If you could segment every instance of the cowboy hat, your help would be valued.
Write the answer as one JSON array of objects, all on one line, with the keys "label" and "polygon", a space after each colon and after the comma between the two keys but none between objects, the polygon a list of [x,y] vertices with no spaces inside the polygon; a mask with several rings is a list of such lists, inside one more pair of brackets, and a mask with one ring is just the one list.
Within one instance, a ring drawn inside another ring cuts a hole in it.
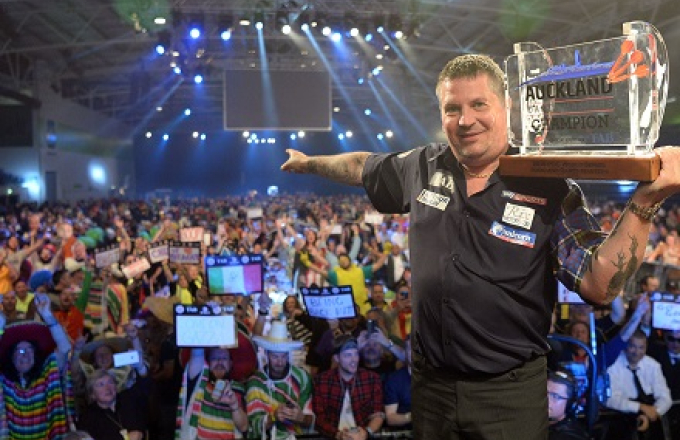
[{"label": "cowboy hat", "polygon": [[295,341],[288,337],[288,329],[285,321],[276,320],[272,322],[270,333],[266,336],[254,336],[253,340],[258,346],[262,347],[265,351],[282,352],[286,352],[301,349],[304,344],[303,341]]},{"label": "cowboy hat", "polygon": [[56,344],[47,325],[36,321],[17,321],[6,326],[3,334],[0,340],[0,362],[6,362],[6,356],[11,356],[10,350],[22,341],[26,341],[34,343],[43,356],[47,356],[53,352],[56,347]]}]

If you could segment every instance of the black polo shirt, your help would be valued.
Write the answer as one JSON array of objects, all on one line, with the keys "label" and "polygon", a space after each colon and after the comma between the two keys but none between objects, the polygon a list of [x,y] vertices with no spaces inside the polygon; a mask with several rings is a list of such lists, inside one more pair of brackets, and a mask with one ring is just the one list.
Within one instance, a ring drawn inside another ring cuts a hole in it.
[{"label": "black polo shirt", "polygon": [[553,272],[556,259],[551,254],[550,240],[562,201],[569,191],[568,183],[562,179],[502,178],[496,173],[491,176],[485,189],[471,197],[467,196],[465,176],[447,144],[432,144],[399,154],[373,154],[367,159],[362,178],[364,186],[373,204],[379,211],[389,213],[410,213],[409,243],[412,269],[413,348],[435,366],[466,374],[497,374],[518,366],[535,355],[546,353],[549,349],[546,339],[556,295],[556,283]]}]

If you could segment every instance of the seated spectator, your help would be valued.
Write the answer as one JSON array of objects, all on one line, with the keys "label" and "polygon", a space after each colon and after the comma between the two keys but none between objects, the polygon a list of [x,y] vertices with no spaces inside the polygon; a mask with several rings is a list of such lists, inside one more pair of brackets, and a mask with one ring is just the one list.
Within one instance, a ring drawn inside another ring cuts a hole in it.
[{"label": "seated spectator", "polygon": [[261,437],[269,432],[269,439],[286,439],[291,435],[307,433],[314,423],[314,416],[312,412],[312,380],[307,372],[291,363],[291,353],[302,348],[303,342],[289,339],[286,324],[281,321],[273,321],[269,336],[254,336],[253,341],[265,351],[267,364],[253,374],[247,383],[246,390],[247,412],[252,436]]},{"label": "seated spectator", "polygon": [[[51,312],[49,298],[44,294],[36,294],[35,302],[38,312],[46,324],[30,321],[21,321],[7,325],[0,339],[0,380],[4,397],[6,418],[10,439],[18,438],[30,440],[62,440],[68,431],[73,416],[66,404],[66,390],[70,387],[67,369],[67,357],[71,347],[65,332]],[[0,313],[0,330],[4,328],[5,321],[4,316]]]},{"label": "seated spectator", "polygon": [[[648,353],[652,357],[660,364],[664,376],[671,393],[671,397],[674,402],[680,401],[680,330],[664,330],[664,337],[665,344],[663,346],[649,347]],[[666,415],[671,433],[671,439],[680,439],[680,405],[674,404]]]},{"label": "seated spectator", "polygon": [[615,363],[607,369],[611,383],[611,395],[606,402],[606,406],[621,413],[617,421],[610,424],[608,438],[625,440],[636,438],[637,431],[644,432],[646,437],[653,439],[661,438],[659,418],[668,411],[672,403],[670,392],[660,366],[658,362],[646,355],[647,343],[647,337],[640,331],[636,331],[630,339],[624,352],[620,354]]},{"label": "seated spectator", "polygon": [[[244,388],[242,384],[231,377],[233,363],[230,349],[212,348],[206,351],[202,348],[194,348],[183,375],[181,392],[179,396],[178,415],[176,426],[176,438],[181,440],[216,439],[229,439],[242,438],[248,429],[248,420],[244,407]],[[234,362],[239,358],[235,355]]]},{"label": "seated spectator", "polygon": [[335,341],[333,358],[338,367],[319,374],[315,379],[313,409],[316,416],[317,430],[323,435],[329,438],[341,440],[355,440],[369,438],[381,428],[385,417],[383,410],[382,384],[378,375],[372,372],[359,368],[359,347],[357,339],[348,335],[340,335]]},{"label": "seated spectator", "polygon": [[549,432],[548,440],[589,440],[590,438],[582,425],[575,418],[575,412],[577,404],[578,394],[578,385],[574,377],[568,372],[559,370],[554,372],[549,372],[547,384],[548,408]]},{"label": "seated spectator", "polygon": [[386,421],[388,426],[396,428],[407,429],[411,429],[411,347],[410,336],[406,336],[405,347],[406,365],[400,369],[390,374],[384,382],[384,397]]},{"label": "seated spectator", "polygon": [[97,370],[87,379],[87,393],[91,402],[79,418],[77,427],[86,431],[98,440],[144,440],[147,426],[147,409],[144,401],[138,399],[138,395],[130,390],[117,393],[116,380],[113,374],[106,370]]}]

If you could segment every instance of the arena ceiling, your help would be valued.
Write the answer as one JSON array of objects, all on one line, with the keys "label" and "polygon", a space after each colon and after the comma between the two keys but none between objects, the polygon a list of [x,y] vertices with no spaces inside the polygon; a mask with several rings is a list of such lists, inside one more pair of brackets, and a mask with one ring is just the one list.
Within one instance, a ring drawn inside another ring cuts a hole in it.
[{"label": "arena ceiling", "polygon": [[[547,47],[620,36],[623,21],[642,20],[654,24],[664,36],[671,54],[671,67],[680,65],[680,4],[675,0],[267,0],[0,0],[0,95],[37,104],[32,98],[35,82],[44,81],[64,97],[129,124],[132,130],[161,129],[195,100],[195,86],[191,76],[197,69],[206,72],[204,89],[209,91],[185,129],[222,130],[222,101],[223,71],[231,69],[259,69],[265,61],[270,69],[295,70],[332,68],[333,74],[333,105],[340,109],[333,116],[347,125],[364,114],[347,111],[352,105],[390,115],[389,119],[404,127],[419,125],[424,138],[436,132],[439,125],[433,87],[440,69],[447,60],[461,53],[487,53],[500,62],[512,52],[513,42],[536,41]],[[317,49],[306,39],[282,34],[275,22],[284,15],[294,24],[309,15],[340,26],[353,19],[367,30],[380,23],[392,30],[401,29],[407,37],[395,43],[402,55],[393,48],[385,50],[385,41],[378,37],[368,44],[352,39],[344,39],[350,56],[343,56],[329,39],[316,33]],[[671,75],[671,92],[664,123],[680,123],[680,82]],[[200,45],[189,48],[185,34],[193,20],[203,21],[204,33]],[[252,26],[239,26],[240,18],[264,17],[263,46]],[[359,84],[358,78],[366,78],[381,65],[380,82]],[[231,41],[225,42],[220,39],[221,26],[233,24]],[[164,56],[156,55],[154,48],[161,39],[172,47]],[[180,75],[172,73],[171,62],[179,62],[184,70]],[[375,118],[368,126],[384,124],[385,119]],[[165,25],[155,24],[155,17],[166,17]]]}]

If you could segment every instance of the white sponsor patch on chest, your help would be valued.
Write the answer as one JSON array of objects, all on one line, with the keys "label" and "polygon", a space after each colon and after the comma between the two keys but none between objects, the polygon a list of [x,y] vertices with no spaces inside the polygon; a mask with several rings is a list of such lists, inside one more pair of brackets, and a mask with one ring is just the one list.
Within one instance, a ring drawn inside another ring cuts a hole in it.
[{"label": "white sponsor patch on chest", "polygon": [[521,227],[525,229],[531,229],[532,224],[535,213],[535,209],[510,203],[507,203],[503,214],[502,221],[506,223]]},{"label": "white sponsor patch on chest", "polygon": [[423,189],[417,198],[417,201],[431,207],[444,211],[446,208],[451,198],[428,190]]}]

